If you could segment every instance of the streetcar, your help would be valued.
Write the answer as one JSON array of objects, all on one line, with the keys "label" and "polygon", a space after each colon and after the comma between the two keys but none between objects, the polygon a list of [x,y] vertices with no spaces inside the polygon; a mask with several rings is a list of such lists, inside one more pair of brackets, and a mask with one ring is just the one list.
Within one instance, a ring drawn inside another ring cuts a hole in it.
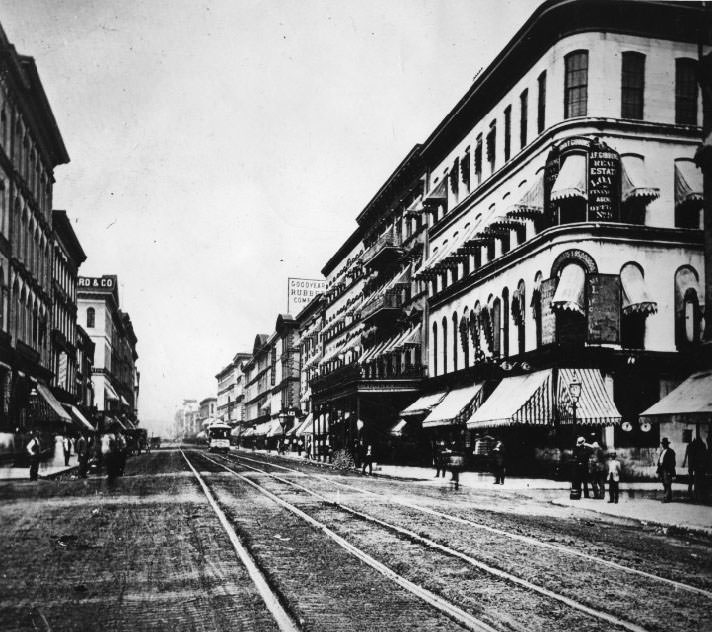
[{"label": "streetcar", "polygon": [[230,447],[230,436],[231,428],[229,425],[222,423],[214,423],[207,428],[207,435],[209,452],[228,452]]}]

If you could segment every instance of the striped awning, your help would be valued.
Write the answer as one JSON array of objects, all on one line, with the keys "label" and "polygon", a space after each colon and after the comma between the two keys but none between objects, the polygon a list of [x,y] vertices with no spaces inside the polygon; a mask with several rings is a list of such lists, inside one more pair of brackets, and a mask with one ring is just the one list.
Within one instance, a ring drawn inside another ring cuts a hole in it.
[{"label": "striped awning", "polygon": [[562,270],[554,296],[551,305],[552,309],[557,310],[568,310],[577,312],[585,315],[584,304],[585,278],[585,270],[580,266],[573,263],[568,263]]},{"label": "striped awning", "polygon": [[296,424],[295,424],[293,428],[289,430],[286,434],[288,436],[293,436],[291,435],[298,436],[299,434],[299,430],[307,424],[312,422],[313,416],[310,412],[305,418]]},{"label": "striped awning", "polygon": [[431,413],[423,420],[423,429],[449,425],[453,425],[464,422],[471,413],[482,402],[482,391],[483,383],[474,383],[474,384],[461,388],[451,390],[445,396],[433,409]]},{"label": "striped awning", "polygon": [[408,406],[400,412],[400,416],[404,417],[422,415],[430,413],[434,407],[440,403],[446,395],[446,390],[422,396]]},{"label": "striped awning", "polygon": [[65,404],[66,409],[67,409],[74,421],[77,426],[83,431],[88,431],[92,432],[95,430],[94,427],[86,418],[77,407],[72,404]]},{"label": "striped awning", "polygon": [[660,197],[660,188],[653,186],[645,169],[644,161],[642,157],[637,155],[624,155],[621,157],[622,169],[622,175],[621,184],[622,188],[621,201],[625,202],[632,199],[638,199],[647,203]]},{"label": "striped awning", "polygon": [[37,390],[42,399],[43,399],[55,415],[63,422],[71,422],[71,417],[54,396],[48,387],[43,384],[38,382],[37,385]]},{"label": "striped awning", "polygon": [[683,423],[703,423],[712,421],[712,369],[695,373],[667,395],[640,415],[641,419],[645,418],[651,421],[677,421]]},{"label": "striped awning", "polygon": [[621,271],[620,276],[622,291],[622,310],[624,314],[638,313],[651,314],[657,312],[657,302],[653,300],[648,290],[645,280],[641,271],[636,265],[626,265]]},{"label": "striped awning", "polygon": [[543,173],[537,175],[533,184],[520,199],[520,200],[507,211],[507,216],[514,219],[519,218],[535,217],[541,215],[544,210],[544,182]]},{"label": "striped awning", "polygon": [[685,204],[703,202],[703,180],[702,171],[690,160],[680,160],[675,162],[675,207]]},{"label": "striped awning", "polygon": [[272,421],[268,421],[257,425],[254,429],[253,436],[264,436],[268,433],[272,426]]},{"label": "striped awning", "polygon": [[279,420],[275,419],[270,422],[271,424],[267,432],[266,436],[271,437],[278,436],[282,434],[282,426]]},{"label": "striped awning", "polygon": [[548,369],[528,374],[504,378],[489,397],[474,412],[467,422],[468,429],[480,429],[519,424],[547,425],[552,422],[552,399],[551,394],[552,370]]},{"label": "striped awning", "polygon": [[601,372],[596,368],[574,369],[559,369],[558,376],[557,411],[559,422],[568,424],[573,423],[573,412],[569,392],[569,385],[576,380],[581,383],[581,394],[576,409],[576,424],[581,425],[601,426],[619,424],[621,420],[621,416],[614,402],[605,385]]},{"label": "striped awning", "polygon": [[553,203],[564,199],[577,198],[587,199],[586,186],[586,156],[582,154],[569,154],[565,159],[557,178],[551,191],[550,198]]},{"label": "striped awning", "polygon": [[313,415],[310,413],[306,418],[302,424],[298,427],[295,433],[296,436],[300,436],[314,433],[314,422]]}]

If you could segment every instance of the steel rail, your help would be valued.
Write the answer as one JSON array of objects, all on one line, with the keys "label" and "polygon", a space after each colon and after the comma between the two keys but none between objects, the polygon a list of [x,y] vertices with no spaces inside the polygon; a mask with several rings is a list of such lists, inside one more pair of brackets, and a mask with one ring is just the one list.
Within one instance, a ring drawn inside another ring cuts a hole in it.
[{"label": "steel rail", "polygon": [[331,479],[322,475],[305,473],[299,470],[252,458],[234,455],[236,459],[245,460],[296,473],[327,482],[333,485],[356,491],[360,493],[386,499],[392,502],[414,510],[456,523],[479,529],[532,545],[558,551],[619,570],[670,585],[676,589],[696,593],[712,599],[712,591],[701,588],[603,558],[569,547],[544,541],[528,536],[485,525],[471,520],[418,505],[398,498]]},{"label": "steel rail", "polygon": [[300,632],[300,628],[282,605],[277,594],[271,587],[248,550],[243,544],[209,489],[205,482],[181,448],[181,454],[198,481],[211,507],[218,518],[240,560],[245,567],[250,577],[269,611],[282,632]]},{"label": "steel rail", "polygon": [[429,590],[409,580],[349,542],[325,525],[295,506],[279,497],[247,477],[235,471],[204,454],[199,454],[203,459],[220,467],[249,485],[274,502],[303,520],[323,533],[341,547],[369,566],[441,612],[449,618],[472,632],[499,632],[494,628]]},{"label": "steel rail", "polygon": [[[637,624],[596,609],[500,569],[491,566],[455,549],[441,544],[407,529],[392,524],[332,500],[298,483],[292,482],[277,475],[248,465],[240,464],[244,467],[264,474],[283,483],[301,490],[329,505],[334,506],[361,519],[370,522],[397,533],[413,541],[430,548],[438,550],[450,556],[458,558],[472,566],[504,580],[517,585],[546,597],[560,602],[567,606],[610,624],[623,628],[632,632],[648,632],[647,629]],[[212,459],[207,459],[217,465],[221,465],[225,470],[236,476],[244,477],[236,472]]]}]

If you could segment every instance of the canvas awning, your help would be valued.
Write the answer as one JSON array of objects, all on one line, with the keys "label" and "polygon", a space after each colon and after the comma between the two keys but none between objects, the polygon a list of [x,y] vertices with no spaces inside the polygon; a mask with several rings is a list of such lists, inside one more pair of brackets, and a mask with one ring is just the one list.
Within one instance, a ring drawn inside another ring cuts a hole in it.
[{"label": "canvas awning", "polygon": [[550,198],[553,203],[564,199],[577,198],[587,199],[586,186],[586,157],[582,154],[570,154],[565,158],[550,194]]},{"label": "canvas awning", "polygon": [[268,438],[271,437],[278,436],[282,434],[282,426],[279,420],[277,419],[271,421],[266,435]]},{"label": "canvas awning", "polygon": [[438,392],[422,396],[405,408],[400,412],[400,416],[405,417],[422,415],[430,413],[434,407],[440,403],[446,395],[446,391],[440,391]]},{"label": "canvas awning", "polygon": [[299,432],[303,427],[312,422],[313,416],[310,412],[304,419],[299,422],[291,429],[287,433],[288,436],[297,436],[301,433]]},{"label": "canvas awning", "polygon": [[621,416],[614,402],[605,385],[601,372],[597,369],[587,368],[581,369],[561,368],[558,373],[558,385],[557,408],[558,418],[561,423],[573,423],[573,411],[569,394],[569,385],[576,379],[581,385],[581,394],[576,409],[576,425],[612,425],[620,423]]},{"label": "canvas awning", "polygon": [[552,370],[548,369],[528,374],[504,378],[489,397],[474,412],[467,422],[468,429],[479,429],[520,424],[546,425],[551,423],[552,417],[551,385],[552,377]]},{"label": "canvas awning", "polygon": [[119,395],[119,399],[122,404],[128,407],[129,405],[128,401],[121,395]]},{"label": "canvas awning", "polygon": [[254,430],[256,430],[252,427],[247,429],[242,433],[242,437],[246,438],[254,435]]},{"label": "canvas awning", "polygon": [[428,207],[436,207],[442,204],[447,204],[447,177],[443,177],[443,179],[429,192],[425,195],[422,201],[423,206]]},{"label": "canvas awning", "polygon": [[712,421],[712,370],[697,372],[692,375],[676,388],[641,414],[639,418],[651,421],[677,421],[683,423],[702,423]]},{"label": "canvas awning", "polygon": [[77,407],[71,404],[65,404],[65,406],[73,420],[75,424],[80,430],[94,432],[94,427],[86,418]]},{"label": "canvas awning", "polygon": [[533,184],[520,199],[520,200],[507,211],[507,217],[516,219],[519,218],[536,217],[542,214],[544,209],[544,184],[543,173],[537,175]]},{"label": "canvas awning", "polygon": [[392,436],[398,437],[402,436],[404,430],[407,424],[407,420],[401,419],[390,429],[389,434]]},{"label": "canvas awning", "polygon": [[562,270],[556,290],[552,302],[552,309],[559,310],[568,310],[577,312],[585,315],[584,304],[585,276],[585,270],[580,266],[573,263],[568,263]]},{"label": "canvas awning", "polygon": [[636,155],[625,155],[621,157],[622,168],[621,181],[622,190],[621,201],[625,202],[632,199],[638,199],[647,203],[660,197],[660,188],[653,186],[645,168],[643,157]]},{"label": "canvas awning", "polygon": [[641,271],[636,265],[626,265],[621,271],[620,276],[622,291],[622,310],[624,314],[638,313],[651,314],[657,312],[657,303],[652,298],[648,290],[645,280]]},{"label": "canvas awning", "polygon": [[364,364],[374,359],[375,359],[377,353],[379,353],[388,343],[391,339],[387,339],[380,342],[375,345],[370,349],[363,354],[359,360],[359,364]]},{"label": "canvas awning", "polygon": [[257,425],[254,429],[253,435],[257,437],[264,436],[268,433],[272,426],[272,421],[268,421]]},{"label": "canvas awning", "polygon": [[296,436],[300,436],[314,433],[314,422],[313,415],[310,413],[306,418],[302,424],[298,427],[295,433]]},{"label": "canvas awning", "polygon": [[418,196],[413,202],[405,211],[406,216],[417,216],[421,214],[424,209],[423,204],[423,196]]},{"label": "canvas awning", "polygon": [[423,421],[423,428],[430,428],[461,423],[481,402],[482,398],[482,391],[483,383],[476,383],[465,387],[454,389],[448,392],[442,400],[434,407],[432,411]]},{"label": "canvas awning", "polygon": [[684,204],[703,201],[703,180],[702,171],[691,161],[681,160],[675,162],[675,206],[677,207]]},{"label": "canvas awning", "polygon": [[107,399],[119,401],[119,397],[115,390],[109,381],[105,379],[104,386],[105,398]]},{"label": "canvas awning", "polygon": [[64,422],[71,423],[71,418],[54,396],[48,387],[43,384],[38,382],[37,385],[37,390],[42,399],[43,399],[57,417]]}]

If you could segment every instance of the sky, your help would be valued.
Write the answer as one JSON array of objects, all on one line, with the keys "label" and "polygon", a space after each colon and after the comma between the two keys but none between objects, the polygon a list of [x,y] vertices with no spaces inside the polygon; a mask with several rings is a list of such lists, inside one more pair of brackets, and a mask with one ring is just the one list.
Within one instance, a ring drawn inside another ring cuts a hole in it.
[{"label": "sky", "polygon": [[181,399],[216,396],[216,374],[239,351],[251,352],[256,333],[272,333],[278,313],[286,311],[287,277],[320,278],[323,266],[356,227],[355,218],[415,143],[423,141],[466,91],[479,69],[486,67],[538,5],[538,0],[267,0],[0,0],[0,23],[19,52],[33,56],[72,162],[55,169],[54,208],[67,210],[87,257],[80,275],[118,274],[121,308],[130,313],[138,339],[141,384],[139,418],[155,432],[170,422]]}]

